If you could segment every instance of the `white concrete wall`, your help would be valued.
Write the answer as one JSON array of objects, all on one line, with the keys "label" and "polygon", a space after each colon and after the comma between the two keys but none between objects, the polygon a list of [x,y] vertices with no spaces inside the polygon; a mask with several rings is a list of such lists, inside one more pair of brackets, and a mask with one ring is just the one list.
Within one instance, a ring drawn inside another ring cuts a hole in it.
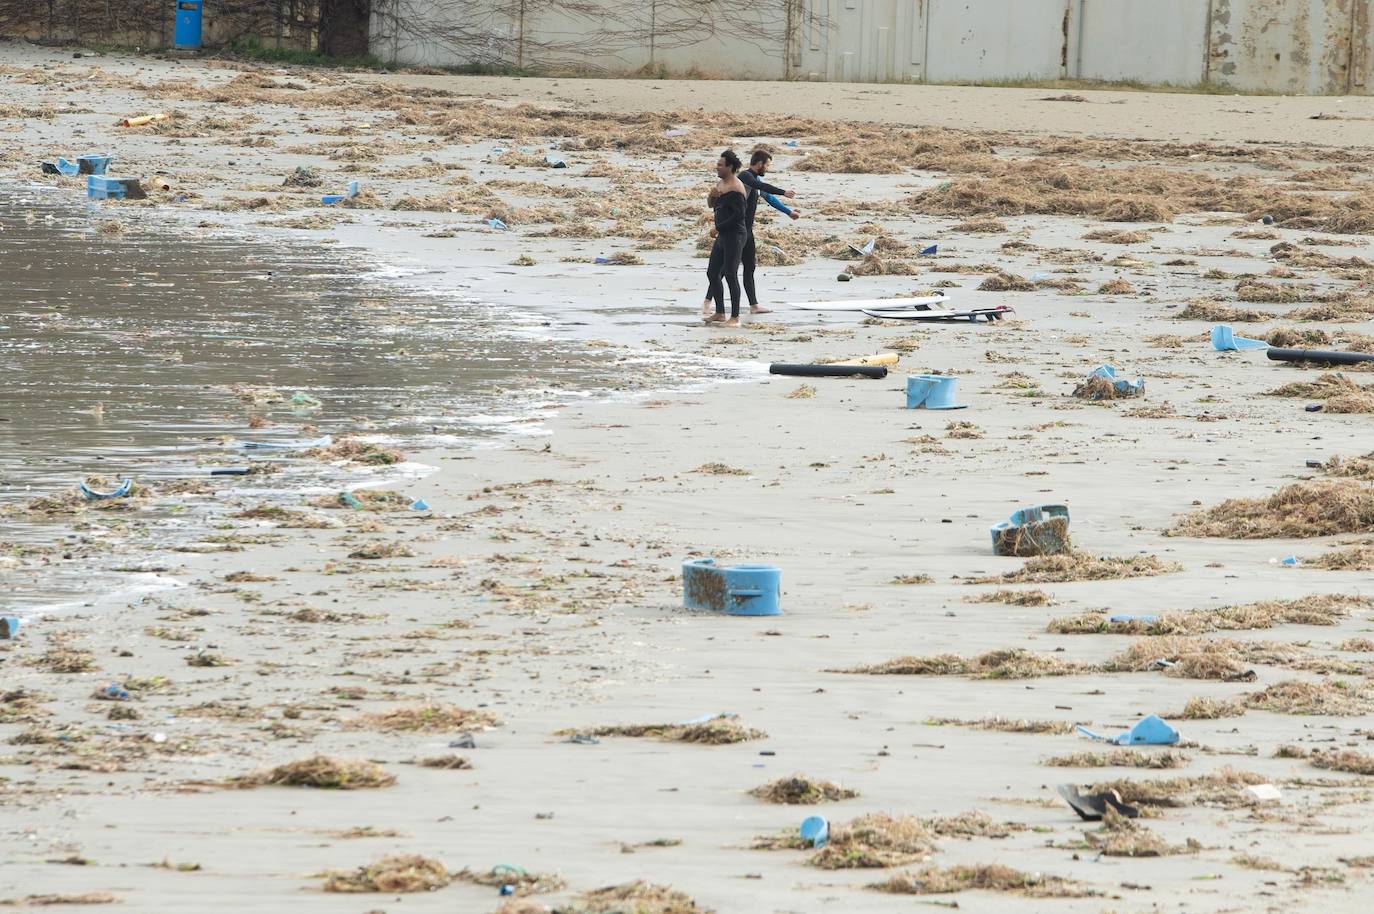
[{"label": "white concrete wall", "polygon": [[1075,3],[1076,29],[1075,60],[1070,61],[1070,72],[1081,78],[1109,80],[1133,79],[1151,83],[1193,84],[1203,80],[1206,65],[1207,3],[1196,0],[1083,0]]},{"label": "white concrete wall", "polygon": [[925,78],[931,82],[1025,78],[1057,78],[1062,75],[1063,37],[1064,20],[1069,0],[930,0],[925,45],[927,56]]},{"label": "white concrete wall", "polygon": [[[605,15],[588,17],[548,11],[550,0],[528,0],[521,59],[517,0],[374,0],[378,9],[407,4],[418,29],[395,35],[378,16],[373,52],[394,62],[425,65],[499,64],[631,74],[651,65],[671,72],[740,78],[942,82],[1074,78],[1191,84],[1207,78],[1245,89],[1306,93],[1371,91],[1370,64],[1374,49],[1369,20],[1372,0],[601,0]],[[460,47],[439,38],[460,10],[472,36]],[[796,24],[789,47],[786,25],[789,2]],[[692,25],[702,14],[715,22],[715,29]]]}]

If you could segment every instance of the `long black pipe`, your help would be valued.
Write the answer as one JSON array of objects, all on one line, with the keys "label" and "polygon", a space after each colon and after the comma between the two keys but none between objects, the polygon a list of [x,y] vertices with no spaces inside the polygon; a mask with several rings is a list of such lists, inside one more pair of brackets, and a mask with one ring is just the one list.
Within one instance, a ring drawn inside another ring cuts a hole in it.
[{"label": "long black pipe", "polygon": [[1272,360],[1294,362],[1306,361],[1348,365],[1374,361],[1374,354],[1366,353],[1280,348],[1271,347],[1267,351],[1268,358]]},{"label": "long black pipe", "polygon": [[889,369],[885,366],[821,364],[791,364],[775,363],[770,365],[769,374],[810,377],[863,377],[877,379],[886,378]]}]

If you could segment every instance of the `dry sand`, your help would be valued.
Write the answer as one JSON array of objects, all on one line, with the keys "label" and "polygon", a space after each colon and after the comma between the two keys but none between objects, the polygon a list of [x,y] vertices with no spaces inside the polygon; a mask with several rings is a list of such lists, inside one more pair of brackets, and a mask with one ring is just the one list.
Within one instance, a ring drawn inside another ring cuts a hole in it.
[{"label": "dry sand", "polygon": [[[733,332],[696,326],[704,262],[694,256],[712,147],[653,150],[657,119],[625,150],[566,151],[568,170],[538,167],[538,138],[511,168],[492,159],[501,136],[457,136],[454,143],[369,104],[369,92],[324,109],[312,94],[364,84],[437,86],[507,102],[644,112],[701,106],[962,127],[998,153],[969,167],[976,177],[1034,155],[1090,169],[1119,168],[1130,137],[1256,145],[1247,157],[1204,148],[1138,163],[1174,174],[1246,179],[1279,196],[1293,172],[1346,168],[1321,180],[1368,181],[1367,124],[1305,120],[1317,111],[1369,112],[1374,101],[1085,93],[1092,104],[1034,103],[1035,91],[889,87],[463,79],[253,70],[309,104],[219,101],[190,87],[234,79],[234,67],[118,58],[81,59],[5,45],[1,104],[31,108],[0,120],[4,175],[36,179],[39,158],[111,146],[124,173],[164,175],[172,189],[148,205],[102,206],[99,216],[152,227],[174,218],[218,226],[323,218],[296,237],[372,247],[380,260],[436,271],[412,280],[549,315],[552,333],[609,340],[608,359],[648,348],[748,362],[760,381],[585,404],[503,449],[410,454],[440,470],[417,486],[434,515],[383,514],[186,564],[183,590],[85,613],[36,620],[3,649],[0,899],[106,892],[134,911],[496,911],[497,889],[462,879],[431,893],[359,896],[322,891],[324,885],[396,885],[357,869],[388,855],[420,854],[405,870],[427,886],[506,863],[561,877],[565,888],[532,900],[564,909],[583,892],[640,879],[681,890],[698,905],[637,909],[734,912],[909,911],[914,898],[865,888],[899,872],[999,864],[1046,878],[1026,882],[971,868],[963,878],[1016,889],[933,896],[979,912],[1366,911],[1374,796],[1361,775],[1319,769],[1279,747],[1361,749],[1370,730],[1369,658],[1367,605],[1330,624],[1237,631],[1246,682],[1096,670],[1131,646],[1134,636],[1047,634],[1050,619],[1096,610],[1148,614],[1370,589],[1370,573],[1278,565],[1370,534],[1291,540],[1192,539],[1165,535],[1187,511],[1323,475],[1304,463],[1374,451],[1368,416],[1303,412],[1303,401],[1261,394],[1316,374],[1208,346],[1209,320],[1174,320],[1187,301],[1210,295],[1236,307],[1235,280],[1203,276],[1270,272],[1276,240],[1336,258],[1367,257],[1364,237],[1279,227],[1248,238],[1240,216],[1198,212],[1132,224],[994,210],[1007,231],[972,235],[949,227],[981,212],[915,213],[907,196],[951,180],[940,168],[865,176],[794,170],[799,155],[824,150],[814,126],[798,130],[798,152],[779,146],[778,180],[797,187],[803,222],[767,228],[797,264],[763,268],[767,300],[896,295],[952,279],[959,304],[1015,304],[1018,320],[1001,325],[909,327],[787,311]],[[534,237],[564,222],[515,221],[511,234],[486,229],[487,203],[448,212],[320,209],[312,195],[280,196],[278,185],[297,163],[322,167],[334,187],[355,176],[381,201],[507,179],[537,184],[496,190],[502,206],[581,206],[603,231],[618,216],[596,205],[667,209],[668,247],[641,251],[645,266],[593,267],[590,258],[637,242]],[[1149,712],[1176,716],[1193,697],[1234,700],[1289,679],[1326,684],[1329,716],[1250,710],[1240,717],[1180,720],[1187,765],[1167,771],[1046,767],[1043,760],[1101,748],[1062,726],[1008,733],[934,720],[1058,721],[1116,733]],[[1050,605],[968,602],[1026,561],[989,555],[988,525],[1036,502],[1069,504],[1075,545],[1096,556],[1155,556],[1183,570],[1150,578],[1036,583]],[[869,812],[932,819],[977,811],[1016,826],[997,838],[916,824],[910,868],[815,869],[804,851],[750,849],[818,811],[837,825]],[[1235,775],[1171,788],[1142,833],[1114,831],[1105,846],[1171,851],[1164,856],[1112,856],[1054,794],[1054,783],[1212,776],[1231,768],[1280,786],[1280,805],[1246,805]],[[782,567],[785,616],[725,618],[679,609],[680,561],[700,554]],[[974,655],[1025,649],[1084,672],[1018,679],[835,673],[904,656]],[[395,785],[345,791],[232,784],[229,780],[321,754],[379,764]],[[578,745],[554,732],[685,721],[718,711],[767,736],[721,746],[617,735]],[[898,250],[938,241],[939,258],[901,256],[918,275],[871,275],[840,286],[825,245],[868,238],[871,220]],[[886,381],[813,380],[814,396],[793,396],[800,380],[765,377],[761,364],[859,356],[893,347],[905,355]],[[841,783],[860,796],[816,808],[768,804],[748,791],[794,772]],[[934,369],[959,375],[964,412],[904,411],[902,376]],[[1146,381],[1147,398],[1094,405],[1069,395],[1086,373],[1104,361]],[[1291,266],[1317,294],[1365,292],[1361,266]],[[162,108],[182,111],[168,133],[117,131],[115,118]],[[1036,292],[973,291],[998,270],[1036,279]],[[1102,137],[1095,151],[1044,152],[1056,135]],[[1146,242],[1082,241],[1102,228],[1151,229]],[[140,678],[131,702],[95,701],[96,687]],[[205,211],[223,201],[261,198],[285,213]],[[349,559],[369,543],[405,543],[401,558]],[[272,522],[244,519],[235,533],[250,541]],[[414,98],[420,115],[466,100]],[[589,165],[649,187],[580,176]],[[469,768],[413,763],[455,753]],[[1138,293],[1098,294],[1118,278]],[[1294,306],[1245,303],[1274,316]],[[696,473],[714,462],[744,473]],[[1312,324],[1342,334],[1359,323]],[[466,730],[477,748],[449,747]]]}]

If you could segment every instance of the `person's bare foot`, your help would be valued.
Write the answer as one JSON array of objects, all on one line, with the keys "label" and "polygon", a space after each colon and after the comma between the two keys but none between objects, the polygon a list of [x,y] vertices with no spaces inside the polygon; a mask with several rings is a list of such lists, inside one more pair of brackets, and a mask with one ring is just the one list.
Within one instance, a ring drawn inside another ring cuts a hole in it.
[{"label": "person's bare foot", "polygon": [[704,319],[708,323],[726,322],[726,317],[722,314],[712,313]]},{"label": "person's bare foot", "polygon": [[772,309],[761,306],[753,306],[749,309],[749,313],[754,314],[764,314],[773,313]]},{"label": "person's bare foot", "polygon": [[702,314],[705,316],[711,314],[713,309],[713,301],[709,300],[704,301],[702,307]]},{"label": "person's bare foot", "polygon": [[735,327],[739,326],[739,318],[732,318],[723,322],[723,326],[730,327]]}]

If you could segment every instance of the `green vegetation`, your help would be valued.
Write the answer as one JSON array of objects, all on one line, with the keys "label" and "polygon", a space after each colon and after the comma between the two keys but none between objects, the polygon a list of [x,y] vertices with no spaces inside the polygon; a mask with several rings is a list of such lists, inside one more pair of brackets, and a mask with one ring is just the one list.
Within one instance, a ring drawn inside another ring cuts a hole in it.
[{"label": "green vegetation", "polygon": [[374,69],[382,70],[388,68],[379,58],[370,54],[364,57],[341,58],[329,57],[319,52],[292,48],[277,48],[264,46],[257,36],[233,39],[224,49],[227,55],[235,58],[288,65]]}]

